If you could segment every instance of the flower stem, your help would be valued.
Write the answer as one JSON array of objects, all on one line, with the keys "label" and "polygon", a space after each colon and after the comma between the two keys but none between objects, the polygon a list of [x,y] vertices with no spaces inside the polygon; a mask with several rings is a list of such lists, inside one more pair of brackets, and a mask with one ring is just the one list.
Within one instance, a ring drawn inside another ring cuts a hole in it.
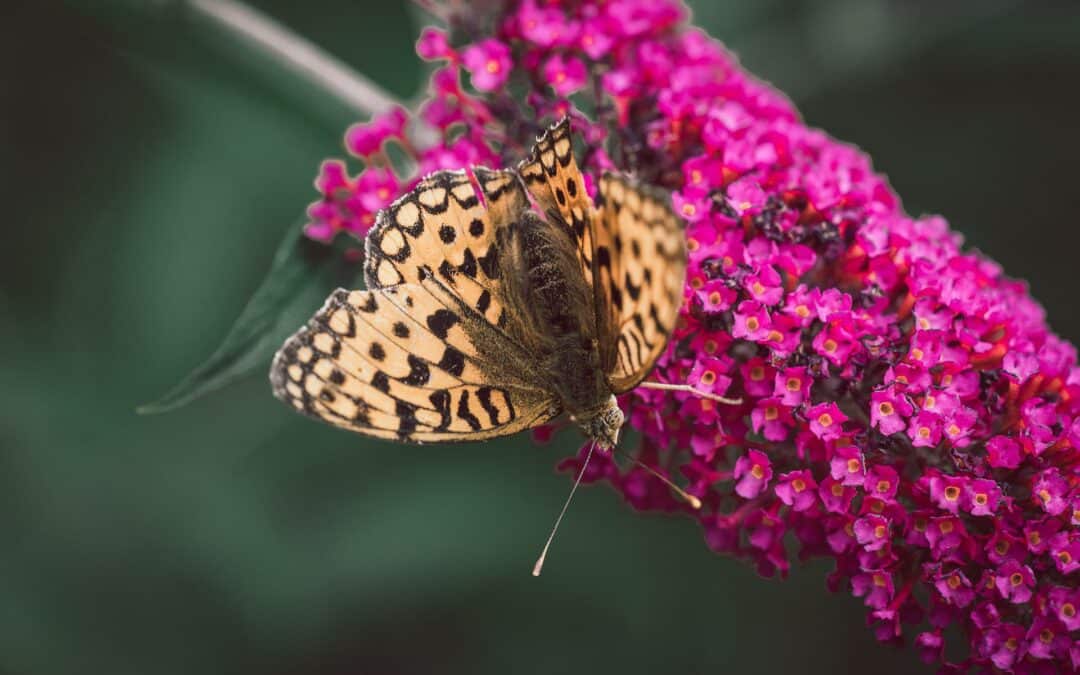
[{"label": "flower stem", "polygon": [[193,12],[256,47],[295,73],[314,83],[350,108],[368,116],[383,113],[400,104],[394,97],[369,79],[353,70],[339,60],[255,9],[235,0],[189,0],[188,4]]}]

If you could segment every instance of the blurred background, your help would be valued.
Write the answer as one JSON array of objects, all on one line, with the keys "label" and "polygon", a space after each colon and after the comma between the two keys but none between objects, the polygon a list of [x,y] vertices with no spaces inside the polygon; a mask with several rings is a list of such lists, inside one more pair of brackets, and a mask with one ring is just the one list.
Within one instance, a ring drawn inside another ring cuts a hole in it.
[{"label": "blurred background", "polygon": [[[263,276],[281,236],[315,194],[311,185],[319,160],[336,155],[352,112],[175,3],[114,0],[80,3],[9,0],[0,14],[0,190],[10,208],[0,245],[0,671],[5,674],[140,673],[709,673],[922,672],[914,651],[879,647],[865,628],[861,601],[824,590],[825,563],[797,567],[788,581],[761,580],[750,568],[710,553],[690,520],[638,516],[604,486],[581,490],[539,580],[528,572],[569,486],[553,465],[578,443],[568,434],[541,448],[522,438],[471,446],[411,448],[354,437],[307,421],[274,402],[262,372],[171,414],[140,418],[132,410],[166,390],[214,350]],[[1075,310],[1080,140],[1080,2],[846,0],[700,0],[698,22],[736,51],[750,69],[792,95],[808,122],[868,150],[914,214],[936,211],[1013,275],[1027,279],[1061,335],[1080,338],[1080,315]],[[419,18],[405,2],[257,0],[252,4],[404,99],[414,96],[425,74],[412,53]]]}]

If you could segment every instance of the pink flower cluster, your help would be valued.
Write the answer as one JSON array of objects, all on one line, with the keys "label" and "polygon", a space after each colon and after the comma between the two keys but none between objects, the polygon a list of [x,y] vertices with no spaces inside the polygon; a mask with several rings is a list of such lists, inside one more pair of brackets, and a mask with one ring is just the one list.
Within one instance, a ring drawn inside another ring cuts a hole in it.
[{"label": "pink flower cluster", "polygon": [[[369,163],[355,180],[337,163],[326,163],[317,184],[325,198],[312,207],[309,235],[325,239],[342,229],[361,236],[375,211],[411,182],[394,176],[381,156],[384,141],[395,140],[411,155],[421,174],[441,168],[511,164],[522,157],[537,131],[566,114],[588,145],[582,164],[588,173],[616,167],[673,191],[673,207],[688,221],[689,269],[680,324],[653,377],[742,400],[735,406],[688,394],[638,389],[624,402],[642,439],[638,458],[659,471],[682,476],[705,507],[694,512],[642,468],[621,469],[610,457],[593,458],[584,480],[608,480],[639,510],[682,511],[700,519],[710,548],[752,561],[763,575],[787,574],[792,556],[834,558],[829,587],[862,597],[879,640],[896,643],[910,637],[928,661],[944,661],[945,629],[957,626],[967,642],[966,657],[946,668],[990,667],[1012,672],[1073,672],[1080,667],[1080,471],[1080,375],[1073,347],[1048,331],[1041,308],[989,259],[961,248],[961,240],[940,217],[911,218],[862,152],[803,125],[789,101],[743,72],[718,43],[685,24],[686,9],[672,0],[520,0],[486,23],[460,16],[460,34],[426,29],[417,47],[422,58],[442,62],[418,118],[441,133],[430,148],[412,148],[398,112],[349,131],[348,146]],[[562,466],[577,470],[581,455]]]}]

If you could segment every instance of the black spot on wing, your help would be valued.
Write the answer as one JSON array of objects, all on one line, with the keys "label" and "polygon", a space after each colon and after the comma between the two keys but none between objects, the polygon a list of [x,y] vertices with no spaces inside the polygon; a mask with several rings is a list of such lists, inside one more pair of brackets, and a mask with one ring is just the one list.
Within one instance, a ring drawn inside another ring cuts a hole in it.
[{"label": "black spot on wing", "polygon": [[414,386],[422,386],[427,384],[430,379],[430,370],[427,363],[413,355],[409,354],[407,358],[408,365],[410,366],[410,372],[402,381],[403,383]]},{"label": "black spot on wing", "polygon": [[476,305],[476,309],[479,313],[484,314],[490,306],[491,300],[491,293],[487,290],[483,290],[477,300]]},{"label": "black spot on wing", "polygon": [[481,425],[479,420],[471,411],[468,404],[469,398],[469,393],[468,389],[463,389],[457,408],[457,416],[468,424],[473,431],[481,429]]},{"label": "black spot on wing", "polygon": [[374,360],[381,361],[385,359],[386,355],[385,350],[379,342],[372,342],[369,348],[369,354]]},{"label": "black spot on wing", "polygon": [[480,219],[473,219],[469,226],[469,233],[474,237],[479,237],[483,234],[485,227],[483,221]]},{"label": "black spot on wing", "polygon": [[451,397],[448,391],[444,390],[439,390],[432,393],[429,399],[433,406],[441,414],[441,420],[436,430],[444,430],[448,428],[452,421],[450,406],[451,401]]},{"label": "black spot on wing", "polygon": [[388,393],[390,388],[389,378],[387,374],[381,371],[377,371],[373,376],[371,382],[372,386],[381,392]]},{"label": "black spot on wing", "polygon": [[470,249],[466,248],[464,252],[464,259],[462,263],[458,268],[462,273],[471,278],[475,278],[477,273],[477,260],[476,258]]},{"label": "black spot on wing", "polygon": [[340,370],[334,367],[329,376],[329,381],[336,385],[341,385],[345,382],[345,378],[344,373]]},{"label": "black spot on wing", "polygon": [[440,360],[438,367],[447,372],[455,376],[460,376],[464,369],[464,354],[452,346],[447,345],[443,355]]},{"label": "black spot on wing", "polygon": [[454,242],[456,238],[456,231],[453,226],[443,224],[439,230],[439,236],[442,242],[449,244]]},{"label": "black spot on wing", "polygon": [[435,336],[441,339],[445,339],[450,329],[460,321],[460,317],[452,311],[444,308],[440,308],[427,317],[427,326]]},{"label": "black spot on wing", "polygon": [[392,328],[394,335],[400,338],[408,338],[410,335],[410,328],[403,322],[399,321],[395,322]]},{"label": "black spot on wing", "polygon": [[416,410],[416,406],[403,401],[398,400],[396,404],[395,413],[399,420],[398,435],[403,438],[408,436],[416,430],[417,425]]},{"label": "black spot on wing", "polygon": [[629,273],[626,273],[624,280],[624,286],[632,301],[637,301],[640,295],[642,287],[639,285],[635,286],[630,277]]},{"label": "black spot on wing", "polygon": [[[443,260],[439,266],[439,274],[448,282],[452,285],[455,285],[454,278],[456,271],[449,261]],[[423,281],[423,275],[419,276]]]},{"label": "black spot on wing", "polygon": [[492,426],[496,426],[500,424],[499,419],[499,410],[493,406],[491,400],[492,389],[489,387],[481,387],[477,392],[477,397],[488,416]]}]

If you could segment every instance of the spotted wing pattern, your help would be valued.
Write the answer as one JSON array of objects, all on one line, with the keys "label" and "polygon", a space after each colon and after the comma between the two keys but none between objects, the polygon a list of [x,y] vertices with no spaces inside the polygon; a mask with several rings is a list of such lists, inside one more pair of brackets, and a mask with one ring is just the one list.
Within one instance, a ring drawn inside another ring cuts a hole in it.
[{"label": "spotted wing pattern", "polygon": [[369,288],[380,288],[419,281],[422,268],[431,269],[468,304],[495,326],[503,327],[507,319],[507,308],[503,306],[500,252],[507,224],[529,206],[524,190],[514,172],[476,168],[474,174],[480,187],[480,195],[465,171],[442,171],[430,175],[380,214],[366,241],[365,276]]},{"label": "spotted wing pattern", "polygon": [[621,174],[607,173],[600,180],[598,206],[593,225],[597,264],[594,269],[597,278],[598,322],[601,327],[601,356],[614,392],[622,393],[631,389],[646,377],[665,347],[681,307],[687,262],[683,221],[672,212],[668,195]]},{"label": "spotted wing pattern", "polygon": [[590,224],[593,219],[593,204],[586,191],[582,175],[574,158],[569,119],[565,118],[538,138],[530,156],[519,165],[518,171],[528,190],[546,215],[569,227],[578,245],[578,254],[586,284],[593,285],[594,245]]},{"label": "spotted wing pattern", "polygon": [[[470,336],[486,321],[431,275],[415,283],[364,291],[337,290],[308,324],[286,342],[276,356],[270,374],[275,395],[300,412],[333,425],[376,437],[413,442],[473,441],[509,434],[543,423],[560,412],[551,395],[514,376],[516,368],[493,372],[489,366],[496,357]],[[503,355],[512,361],[519,354]]]},{"label": "spotted wing pattern", "polygon": [[541,424],[561,412],[553,394],[536,379],[535,357],[510,336],[521,334],[513,308],[506,307],[503,254],[510,226],[530,204],[516,172],[476,168],[473,173],[444,171],[430,175],[381,214],[366,241],[365,274],[369,291],[336,291],[317,314],[280,349],[270,370],[274,394],[300,412],[334,425],[376,437],[415,442],[471,441],[509,434]]}]

